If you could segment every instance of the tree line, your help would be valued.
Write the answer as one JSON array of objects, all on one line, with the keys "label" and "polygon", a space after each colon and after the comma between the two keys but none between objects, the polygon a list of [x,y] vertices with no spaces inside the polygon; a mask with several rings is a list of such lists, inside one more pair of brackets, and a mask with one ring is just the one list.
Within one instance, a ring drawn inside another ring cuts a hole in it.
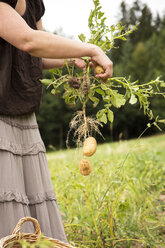
[{"label": "tree line", "polygon": [[[126,28],[131,25],[138,25],[137,30],[127,37],[127,41],[117,40],[115,46],[117,48],[107,52],[114,64],[114,76],[120,76],[131,77],[131,81],[139,80],[139,82],[147,82],[161,75],[161,79],[165,80],[165,48],[164,44],[165,36],[165,15],[161,16],[158,14],[154,17],[148,6],[137,0],[130,7],[123,1],[120,6],[120,11],[119,20]],[[64,103],[64,100],[57,96],[56,97],[50,93],[50,90],[43,86],[43,93],[42,102],[40,110],[37,114],[37,118],[39,125],[41,135],[47,148],[55,147],[60,149],[65,147],[65,141],[69,127],[69,123],[74,113],[80,106],[73,107],[72,105],[69,106]],[[113,125],[103,127],[102,132],[106,141],[132,138],[137,137],[142,133],[149,121],[144,115],[138,104],[133,105],[127,105],[115,111],[115,119]],[[151,99],[151,105],[155,116],[159,115],[161,118],[165,118],[165,113],[164,109],[165,103],[165,99],[158,96]],[[88,105],[88,114],[95,114],[98,110],[97,108],[93,109],[92,105]],[[145,135],[151,135],[159,131],[155,128],[151,128]],[[44,78],[50,78],[52,74],[48,71],[43,71]],[[100,136],[96,138],[100,142],[104,141]]]}]

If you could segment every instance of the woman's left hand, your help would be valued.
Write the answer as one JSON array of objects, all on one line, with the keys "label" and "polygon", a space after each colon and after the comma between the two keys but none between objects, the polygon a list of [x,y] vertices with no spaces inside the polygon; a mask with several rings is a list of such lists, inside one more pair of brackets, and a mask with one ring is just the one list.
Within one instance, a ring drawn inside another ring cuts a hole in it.
[{"label": "woman's left hand", "polygon": [[84,60],[80,58],[75,58],[71,59],[71,64],[83,70],[86,69],[86,64]]}]

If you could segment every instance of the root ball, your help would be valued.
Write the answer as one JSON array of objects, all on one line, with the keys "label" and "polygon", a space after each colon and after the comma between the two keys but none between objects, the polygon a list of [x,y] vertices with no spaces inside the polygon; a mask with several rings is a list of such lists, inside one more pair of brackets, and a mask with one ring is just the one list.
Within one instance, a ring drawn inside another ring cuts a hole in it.
[{"label": "root ball", "polygon": [[71,87],[75,89],[79,89],[81,85],[81,80],[79,78],[75,77],[69,77],[68,80],[68,82],[70,86]]}]

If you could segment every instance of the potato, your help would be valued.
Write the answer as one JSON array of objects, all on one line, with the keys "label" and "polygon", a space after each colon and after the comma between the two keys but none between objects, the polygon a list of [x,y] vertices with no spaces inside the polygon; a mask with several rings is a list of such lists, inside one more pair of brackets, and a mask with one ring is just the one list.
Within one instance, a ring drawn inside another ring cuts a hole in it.
[{"label": "potato", "polygon": [[81,160],[79,164],[79,170],[82,175],[86,176],[90,174],[91,172],[91,165],[89,161],[87,161],[89,160],[85,158]]},{"label": "potato", "polygon": [[83,155],[90,157],[91,156],[96,152],[97,147],[97,143],[95,138],[93,137],[87,137],[89,138],[85,139],[83,146]]},{"label": "potato", "polygon": [[99,66],[96,66],[95,70],[95,74],[101,74],[105,72],[103,68],[104,67],[102,67],[98,65]]}]

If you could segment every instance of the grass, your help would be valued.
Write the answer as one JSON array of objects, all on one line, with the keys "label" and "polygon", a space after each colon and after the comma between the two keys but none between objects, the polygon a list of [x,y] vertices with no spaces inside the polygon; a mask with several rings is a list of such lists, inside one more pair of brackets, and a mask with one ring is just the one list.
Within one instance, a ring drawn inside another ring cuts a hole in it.
[{"label": "grass", "polygon": [[79,247],[117,247],[144,247],[160,248],[165,247],[165,211],[164,213],[165,204],[165,135],[159,135],[154,137],[144,138],[139,140],[123,141],[103,144],[98,146],[96,154],[89,159],[92,165],[92,172],[89,176],[85,177],[79,173],[78,164],[83,157],[82,150],[73,149],[55,152],[49,152],[47,155],[52,181],[58,201],[68,239],[72,245]]}]

